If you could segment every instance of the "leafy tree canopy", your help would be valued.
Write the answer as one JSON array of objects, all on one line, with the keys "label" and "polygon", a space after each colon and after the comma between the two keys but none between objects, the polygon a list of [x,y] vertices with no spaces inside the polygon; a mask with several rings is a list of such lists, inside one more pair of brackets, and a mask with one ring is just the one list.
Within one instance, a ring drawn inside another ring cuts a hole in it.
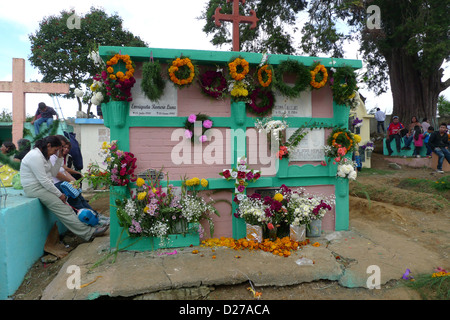
[{"label": "leafy tree canopy", "polygon": [[[99,45],[145,47],[146,43],[138,37],[123,29],[121,17],[116,14],[110,16],[101,9],[91,7],[89,12],[83,16],[79,16],[79,26],[71,24],[69,18],[73,18],[74,12],[62,10],[59,15],[46,17],[40,22],[38,30],[29,36],[31,43],[31,54],[29,58],[32,65],[37,68],[43,76],[42,82],[61,82],[70,84],[70,93],[63,97],[68,98],[75,98],[74,89],[82,89],[82,85],[89,87],[92,83],[92,76],[96,74],[98,68],[88,56],[91,51],[97,50]],[[82,107],[81,100],[77,97],[80,111]],[[84,103],[89,103],[85,95]]]},{"label": "leafy tree canopy", "polygon": [[[293,44],[293,38],[286,30],[288,25],[296,32],[296,14],[305,8],[307,2],[303,0],[247,0],[244,4],[240,3],[240,15],[248,15],[251,10],[255,10],[256,15],[259,19],[256,29],[250,29],[248,24],[240,24],[240,37],[241,51],[256,52],[265,52],[276,54],[294,54],[296,51]],[[211,42],[214,45],[220,46],[232,43],[232,35],[227,28],[232,22],[223,22],[220,28],[216,26],[213,18],[216,8],[221,7],[221,13],[228,14],[232,14],[232,2],[228,3],[224,0],[210,0],[207,4],[199,19],[206,21],[203,30],[206,34],[213,36]]]}]

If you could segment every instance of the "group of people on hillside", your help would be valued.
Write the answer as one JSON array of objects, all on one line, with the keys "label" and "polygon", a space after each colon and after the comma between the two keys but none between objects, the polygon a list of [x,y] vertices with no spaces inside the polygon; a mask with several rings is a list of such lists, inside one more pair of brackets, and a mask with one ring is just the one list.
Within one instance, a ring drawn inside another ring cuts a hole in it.
[{"label": "group of people on hillside", "polygon": [[[449,138],[449,131],[446,123],[440,123],[438,130],[431,126],[427,118],[424,118],[422,122],[419,122],[416,116],[412,116],[410,123],[407,127],[401,123],[398,116],[393,116],[392,120],[387,129],[386,146],[389,156],[393,153],[391,143],[394,139],[395,141],[397,152],[404,150],[411,150],[411,146],[414,146],[413,157],[420,157],[422,148],[426,148],[426,156],[430,158],[433,151],[438,157],[437,172],[440,173],[444,173],[442,169],[445,158],[449,164],[450,163]],[[385,132],[384,126],[385,114],[378,108],[374,118],[377,120],[377,133]],[[404,147],[401,147],[401,138],[404,142]]]},{"label": "group of people on hillside", "polygon": [[[18,140],[19,152],[16,152],[17,149],[13,142],[4,142],[1,147],[1,153],[12,161],[20,162],[20,171],[15,173],[20,175],[20,182],[26,196],[39,199],[41,203],[57,216],[61,222],[72,232],[85,241],[89,241],[96,237],[103,235],[109,229],[109,219],[95,211],[84,198],[81,193],[75,197],[67,196],[62,186],[64,182],[72,183],[81,177],[80,173],[72,168],[69,152],[71,148],[71,143],[64,135],[53,135],[37,140],[32,148],[29,140],[25,139]],[[98,224],[93,226],[83,222],[78,218],[77,213],[82,209],[87,209],[92,211],[99,219]],[[46,119],[45,114],[37,119]],[[9,166],[5,163],[0,169]],[[40,104],[38,111],[42,109]],[[14,171],[9,168],[8,171]]]}]

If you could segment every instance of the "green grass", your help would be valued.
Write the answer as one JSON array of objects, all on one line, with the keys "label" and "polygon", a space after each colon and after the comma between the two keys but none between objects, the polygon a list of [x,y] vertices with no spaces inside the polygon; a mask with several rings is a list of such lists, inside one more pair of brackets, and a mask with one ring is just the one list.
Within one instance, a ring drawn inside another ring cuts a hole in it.
[{"label": "green grass", "polygon": [[363,168],[359,173],[358,171],[358,175],[364,176],[379,175],[385,175],[392,174],[392,170],[386,170],[371,168]]},{"label": "green grass", "polygon": [[408,287],[418,291],[422,298],[426,300],[450,300],[450,276],[432,277],[432,274],[422,274],[414,278],[414,281],[408,280],[404,280],[403,284]]},{"label": "green grass", "polygon": [[398,187],[404,189],[413,190],[415,191],[428,193],[432,196],[437,194],[442,196],[450,200],[450,176],[445,176],[435,181],[426,179],[408,178],[402,179],[397,186]]}]

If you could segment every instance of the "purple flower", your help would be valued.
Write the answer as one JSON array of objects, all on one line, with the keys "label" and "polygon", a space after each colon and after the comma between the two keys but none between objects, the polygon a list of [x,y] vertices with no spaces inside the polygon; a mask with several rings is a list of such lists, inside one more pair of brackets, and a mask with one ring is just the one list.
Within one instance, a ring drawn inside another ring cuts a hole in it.
[{"label": "purple flower", "polygon": [[242,193],[245,189],[245,186],[241,185],[240,184],[237,188],[238,192]]},{"label": "purple flower", "polygon": [[252,172],[250,170],[246,175],[247,180],[252,180],[254,176]]},{"label": "purple flower", "polygon": [[193,123],[195,123],[196,119],[196,115],[195,114],[191,114],[188,118],[188,122]]},{"label": "purple flower", "polygon": [[203,121],[203,127],[207,129],[211,128],[213,123],[212,122],[211,120],[207,120]]},{"label": "purple flower", "polygon": [[413,279],[413,277],[409,275],[411,274],[410,269],[406,269],[406,270],[402,277],[405,280],[409,280]]}]

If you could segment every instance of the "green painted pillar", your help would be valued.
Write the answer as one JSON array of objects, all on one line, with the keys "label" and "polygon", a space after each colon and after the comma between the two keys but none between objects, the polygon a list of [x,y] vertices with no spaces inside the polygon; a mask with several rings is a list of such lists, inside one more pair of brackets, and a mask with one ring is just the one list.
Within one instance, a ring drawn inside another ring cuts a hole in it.
[{"label": "green painted pillar", "polygon": [[118,245],[117,241],[118,241],[120,235],[121,229],[118,222],[116,200],[122,200],[126,199],[130,197],[128,186],[111,186],[110,189],[110,247],[112,248]]}]

